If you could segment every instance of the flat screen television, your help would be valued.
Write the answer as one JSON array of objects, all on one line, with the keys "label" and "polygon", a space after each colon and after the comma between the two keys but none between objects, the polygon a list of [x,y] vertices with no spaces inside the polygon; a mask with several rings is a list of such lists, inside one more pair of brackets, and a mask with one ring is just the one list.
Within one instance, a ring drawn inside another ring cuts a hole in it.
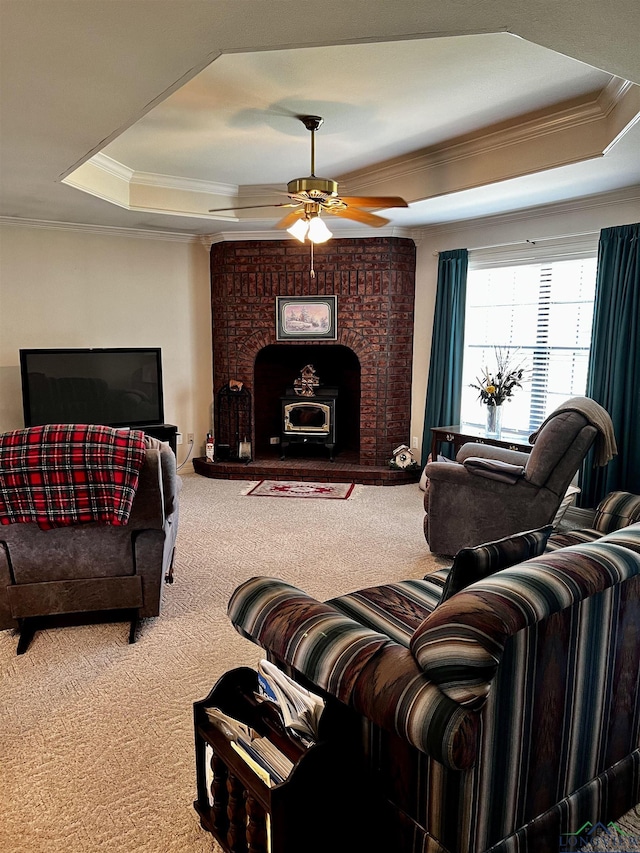
[{"label": "flat screen television", "polygon": [[83,349],[20,349],[20,359],[25,427],[54,423],[81,423],[100,424],[113,427],[136,427],[145,425],[162,424],[164,419],[161,348],[87,348]]}]

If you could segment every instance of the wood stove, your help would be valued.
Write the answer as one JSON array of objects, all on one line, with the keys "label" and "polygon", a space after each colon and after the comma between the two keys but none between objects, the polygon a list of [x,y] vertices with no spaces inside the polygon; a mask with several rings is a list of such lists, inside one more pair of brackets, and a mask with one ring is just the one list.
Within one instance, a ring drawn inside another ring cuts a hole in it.
[{"label": "wood stove", "polygon": [[281,397],[282,415],[281,448],[281,458],[285,460],[287,448],[291,445],[323,445],[329,452],[330,460],[333,461],[336,431],[336,407],[337,389],[328,388],[318,392],[312,397],[302,397],[295,393],[293,389],[287,389],[287,394]]}]

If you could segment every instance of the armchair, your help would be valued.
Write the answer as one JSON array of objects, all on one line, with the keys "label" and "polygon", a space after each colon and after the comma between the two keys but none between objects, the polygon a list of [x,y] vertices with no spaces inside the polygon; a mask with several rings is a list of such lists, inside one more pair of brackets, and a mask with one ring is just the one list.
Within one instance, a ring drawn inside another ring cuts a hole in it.
[{"label": "armchair", "polygon": [[433,553],[453,556],[461,549],[545,525],[552,521],[567,489],[590,448],[596,439],[597,464],[605,464],[616,451],[610,417],[602,407],[589,398],[574,398],[556,409],[532,437],[535,442],[530,454],[471,442],[464,445],[458,452],[455,462],[430,462],[425,468],[428,485],[424,498],[425,515],[424,522],[425,537]]},{"label": "armchair", "polygon": [[[426,576],[355,591],[324,602],[277,578],[253,577],[239,586],[230,598],[228,614],[238,633],[265,649],[269,658],[297,681],[352,711],[358,723],[355,741],[375,795],[364,821],[374,822],[377,837],[388,842],[372,849],[402,853],[505,853],[578,849],[584,827],[606,826],[630,810],[640,800],[640,693],[637,625],[640,618],[640,522],[604,535],[600,540],[543,553],[549,528],[469,549],[451,567]],[[334,851],[353,850],[343,847],[336,827]]]},{"label": "armchair", "polygon": [[[97,521],[85,523],[46,524],[23,520],[0,523],[0,630],[15,628],[20,630],[17,654],[25,652],[36,630],[55,617],[117,610],[131,621],[129,642],[134,642],[139,618],[158,616],[160,609],[163,576],[170,580],[178,525],[178,495],[181,482],[176,472],[176,458],[169,446],[153,438],[138,433],[142,455],[137,482],[126,523]],[[58,502],[58,512],[72,517],[74,509],[67,490]],[[9,493],[6,461],[9,455],[7,450],[0,485],[3,498]],[[108,436],[107,427],[84,427]],[[61,466],[47,471],[50,476],[61,477]],[[101,475],[91,473],[94,481]]]}]

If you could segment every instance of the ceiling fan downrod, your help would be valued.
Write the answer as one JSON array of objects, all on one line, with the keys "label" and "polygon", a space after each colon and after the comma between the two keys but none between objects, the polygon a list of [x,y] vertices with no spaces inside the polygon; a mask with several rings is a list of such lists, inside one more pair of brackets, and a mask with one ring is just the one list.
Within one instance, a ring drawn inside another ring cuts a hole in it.
[{"label": "ceiling fan downrod", "polygon": [[300,119],[307,129],[311,134],[311,166],[310,177],[315,177],[315,131],[321,127],[324,121],[322,117],[318,116],[309,115],[307,116],[300,116]]},{"label": "ceiling fan downrod", "polygon": [[289,182],[287,186],[288,193],[292,195],[303,193],[308,194],[311,198],[315,197],[319,198],[334,197],[338,194],[338,183],[330,179],[315,177],[315,131],[320,128],[324,120],[321,116],[307,115],[298,117],[311,134],[311,172],[309,176],[295,179]]}]

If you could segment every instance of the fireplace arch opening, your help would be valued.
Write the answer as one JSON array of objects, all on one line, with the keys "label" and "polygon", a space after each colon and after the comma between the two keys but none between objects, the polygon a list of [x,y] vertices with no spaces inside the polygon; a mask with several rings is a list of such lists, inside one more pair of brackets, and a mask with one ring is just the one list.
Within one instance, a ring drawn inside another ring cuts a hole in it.
[{"label": "fireplace arch opening", "polygon": [[[280,439],[282,431],[282,413],[281,398],[291,390],[305,365],[312,364],[320,382],[319,388],[337,388],[335,412],[336,436],[336,453],[358,462],[360,439],[361,368],[359,359],[353,350],[341,344],[322,344],[288,343],[267,345],[256,356],[254,368],[254,420],[255,454],[257,458],[279,454],[279,446],[271,443],[274,438]],[[312,455],[324,452],[322,448],[306,447],[297,452]]]}]

